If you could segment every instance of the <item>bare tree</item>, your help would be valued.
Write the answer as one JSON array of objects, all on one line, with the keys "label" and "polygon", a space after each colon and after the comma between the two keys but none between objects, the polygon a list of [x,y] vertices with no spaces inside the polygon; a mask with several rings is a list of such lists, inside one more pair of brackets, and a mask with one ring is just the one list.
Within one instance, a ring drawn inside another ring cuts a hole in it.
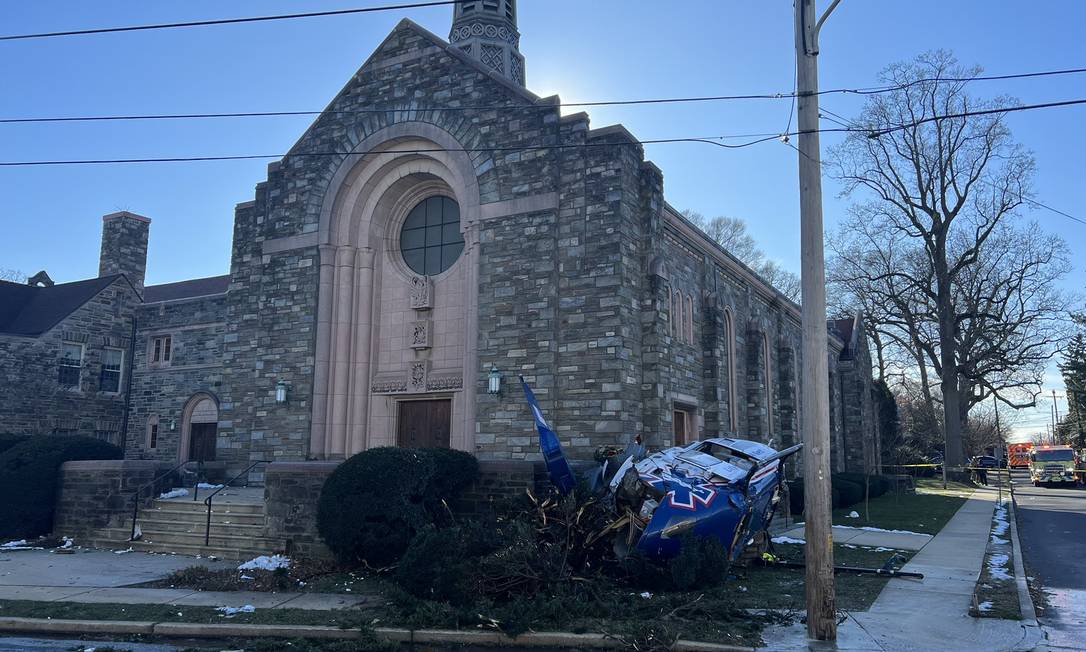
[{"label": "bare tree", "polygon": [[10,268],[0,268],[0,280],[23,284],[26,283],[28,278],[26,274],[18,270]]},{"label": "bare tree", "polygon": [[871,222],[895,237],[915,241],[926,262],[924,276],[918,279],[902,269],[892,272],[910,286],[926,294],[935,308],[941,393],[948,464],[959,466],[964,462],[961,401],[957,355],[959,316],[955,311],[954,285],[965,269],[976,262],[980,250],[1002,220],[1012,215],[1028,197],[1034,165],[1032,156],[1013,141],[1002,114],[962,115],[973,111],[1014,106],[1008,97],[990,101],[975,100],[966,93],[967,80],[980,74],[980,68],[963,69],[949,52],[938,51],[918,56],[914,62],[893,64],[884,71],[881,80],[895,90],[870,96],[857,123],[865,131],[853,133],[829,155],[834,172],[844,184],[844,194],[869,193],[877,200],[869,204]]},{"label": "bare tree", "polygon": [[748,231],[746,222],[740,218],[721,216],[707,218],[700,214],[689,210],[683,210],[682,215],[726,250],[749,267],[764,280],[793,301],[798,302],[801,294],[800,278],[774,261],[767,258]]}]

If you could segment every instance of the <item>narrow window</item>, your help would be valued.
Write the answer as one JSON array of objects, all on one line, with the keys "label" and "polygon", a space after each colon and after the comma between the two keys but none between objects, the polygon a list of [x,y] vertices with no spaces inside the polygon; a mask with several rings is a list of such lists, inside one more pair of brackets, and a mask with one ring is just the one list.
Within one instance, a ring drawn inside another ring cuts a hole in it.
[{"label": "narrow window", "polygon": [[100,380],[100,392],[116,393],[120,392],[123,357],[123,351],[119,349],[104,349],[103,358]]},{"label": "narrow window", "polygon": [[693,299],[691,295],[687,295],[686,299],[687,301],[686,317],[687,323],[687,342],[692,344],[694,341],[693,318]]},{"label": "narrow window", "polygon": [[677,314],[676,309],[675,294],[669,290],[669,306],[670,310],[669,317],[669,331],[671,336],[674,337],[676,333],[676,324]]},{"label": "narrow window", "polygon": [[767,334],[763,333],[762,339],[764,363],[765,385],[766,411],[767,439],[773,432],[773,400],[772,377],[772,369],[770,353],[770,348]]},{"label": "narrow window", "polygon": [[58,383],[62,388],[73,389],[78,389],[80,385],[80,373],[82,365],[83,351],[83,345],[75,343],[64,342],[62,346],[58,375]]},{"label": "narrow window", "polygon": [[736,381],[735,336],[733,318],[730,310],[725,309],[724,318],[726,345],[726,361],[727,367],[726,372],[728,387],[727,395],[730,430],[734,433],[738,430],[737,416],[737,392]]},{"label": "narrow window", "polygon": [[148,420],[148,448],[153,449],[157,448],[157,444],[159,431],[159,419],[157,415],[152,415]]},{"label": "narrow window", "polygon": [[150,359],[150,363],[156,365],[166,365],[170,363],[172,356],[172,336],[167,335],[152,337]]},{"label": "narrow window", "polygon": [[679,341],[684,341],[684,327],[683,304],[682,294],[677,290],[674,294],[674,305],[676,306],[675,323],[675,335]]}]

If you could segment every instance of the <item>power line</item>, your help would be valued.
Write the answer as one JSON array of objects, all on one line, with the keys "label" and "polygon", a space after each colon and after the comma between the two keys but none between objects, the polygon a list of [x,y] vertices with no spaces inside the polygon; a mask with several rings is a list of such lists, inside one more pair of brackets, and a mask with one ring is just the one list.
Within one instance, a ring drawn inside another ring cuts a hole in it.
[{"label": "power line", "polygon": [[[372,114],[403,110],[428,111],[499,110],[538,108],[542,109],[608,106],[625,106],[755,100],[789,100],[793,106],[790,111],[789,130],[796,96],[795,90],[788,92],[628,99],[624,100],[607,100],[524,105],[478,105],[380,108],[363,108],[346,111],[260,111],[238,112],[209,112],[164,114],[132,114],[85,116],[57,116],[0,118],[0,124],[74,122],[230,118],[312,116],[324,113],[347,115],[354,114]],[[901,90],[915,84],[937,81],[983,81],[1086,73],[1086,68],[1075,68],[1024,73],[960,78],[931,78],[912,81],[902,85],[864,88],[840,88],[817,91],[819,95],[840,94],[855,94],[864,95]],[[433,4],[449,4],[466,0],[447,0]],[[835,114],[822,108],[823,113]]]},{"label": "power line", "polygon": [[474,0],[434,0],[428,1],[370,7],[300,13],[194,21],[127,26],[35,33],[0,36],[0,41],[27,40],[60,37],[167,29],[250,23],[368,13],[456,4]]},{"label": "power line", "polygon": [[877,138],[883,135],[911,128],[919,125],[936,121],[974,116],[1009,113],[1030,110],[1086,104],[1086,99],[1077,99],[1054,102],[995,108],[985,110],[969,111],[938,116],[932,116],[916,120],[911,123],[904,124],[877,130],[868,130],[868,138]]},{"label": "power line", "polygon": [[[730,144],[719,141],[733,136],[671,138],[631,141],[616,143],[568,143],[498,147],[456,148],[429,148],[358,153],[346,152],[298,152],[295,156],[366,156],[396,154],[418,154],[448,152],[513,152],[552,149],[569,149],[585,147],[605,147],[681,143],[698,143],[707,144],[727,149],[740,149],[779,138],[777,134],[770,134],[754,140],[738,144]],[[15,167],[144,163],[223,161],[267,159],[281,159],[287,154],[248,154],[238,155],[99,159],[84,159],[29,161],[0,161],[0,167]]]}]

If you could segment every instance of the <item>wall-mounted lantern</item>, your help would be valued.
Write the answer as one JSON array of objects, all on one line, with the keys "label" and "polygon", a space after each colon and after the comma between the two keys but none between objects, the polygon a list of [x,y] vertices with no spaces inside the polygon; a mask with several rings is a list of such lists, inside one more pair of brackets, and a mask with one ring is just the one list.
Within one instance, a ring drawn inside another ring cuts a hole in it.
[{"label": "wall-mounted lantern", "polygon": [[283,380],[279,380],[276,384],[275,393],[275,400],[277,404],[283,404],[287,402],[288,388],[287,382]]},{"label": "wall-mounted lantern", "polygon": [[500,395],[501,391],[501,384],[502,376],[496,365],[492,365],[488,375],[488,393],[492,395]]}]

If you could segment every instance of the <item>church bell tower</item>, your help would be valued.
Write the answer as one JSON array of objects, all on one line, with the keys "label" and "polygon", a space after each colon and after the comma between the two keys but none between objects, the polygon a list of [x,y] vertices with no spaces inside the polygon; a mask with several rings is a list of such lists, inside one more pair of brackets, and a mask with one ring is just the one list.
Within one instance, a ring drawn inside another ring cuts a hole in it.
[{"label": "church bell tower", "polygon": [[467,0],[454,5],[454,18],[450,34],[450,42],[492,70],[521,86],[525,85],[524,59],[518,50],[520,34],[517,29],[516,0]]}]

